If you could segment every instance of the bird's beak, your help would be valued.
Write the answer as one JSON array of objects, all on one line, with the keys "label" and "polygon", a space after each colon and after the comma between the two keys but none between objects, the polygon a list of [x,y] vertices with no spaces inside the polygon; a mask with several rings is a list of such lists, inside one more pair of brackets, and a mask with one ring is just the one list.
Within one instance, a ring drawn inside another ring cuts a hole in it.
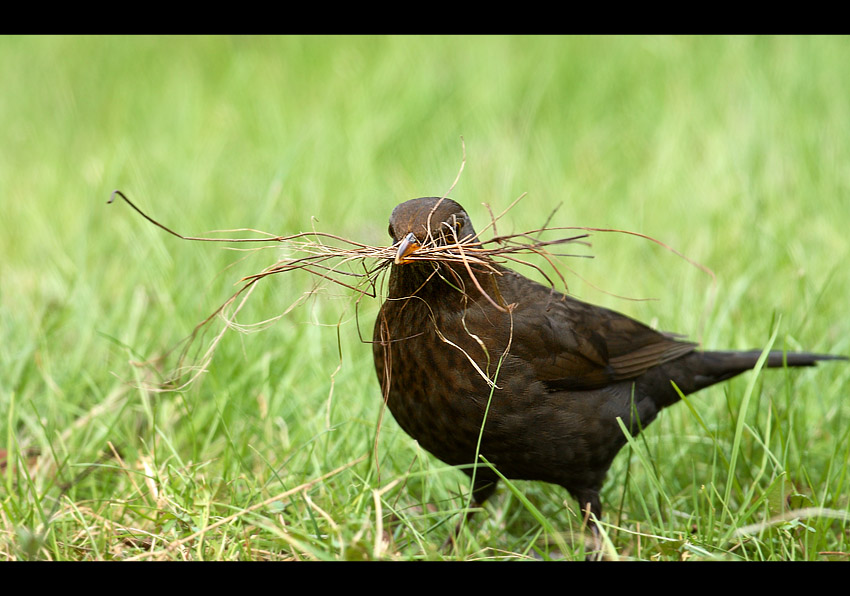
[{"label": "bird's beak", "polygon": [[413,262],[405,258],[420,248],[421,246],[415,235],[411,232],[406,235],[398,244],[397,253],[394,262],[397,265]]}]

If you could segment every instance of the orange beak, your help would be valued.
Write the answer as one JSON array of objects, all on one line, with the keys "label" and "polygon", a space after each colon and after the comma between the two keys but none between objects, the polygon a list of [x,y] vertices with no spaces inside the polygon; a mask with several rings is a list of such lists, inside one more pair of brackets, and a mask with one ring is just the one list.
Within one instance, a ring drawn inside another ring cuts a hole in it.
[{"label": "orange beak", "polygon": [[398,244],[397,253],[394,261],[395,265],[411,263],[412,261],[405,258],[421,247],[421,245],[413,233],[411,232],[406,235]]}]

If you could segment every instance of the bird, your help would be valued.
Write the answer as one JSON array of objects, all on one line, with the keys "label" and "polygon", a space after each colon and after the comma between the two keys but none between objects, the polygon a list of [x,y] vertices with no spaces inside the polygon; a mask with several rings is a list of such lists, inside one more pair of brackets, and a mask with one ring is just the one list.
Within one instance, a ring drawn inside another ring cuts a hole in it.
[{"label": "bird", "polygon": [[[391,213],[388,230],[394,254],[385,297],[375,323],[372,346],[375,368],[386,405],[401,428],[426,450],[445,463],[461,467],[472,479],[472,505],[478,509],[493,493],[500,479],[492,468],[508,479],[542,481],[562,486],[576,500],[585,516],[602,519],[600,492],[612,461],[627,441],[618,418],[634,437],[655,420],[660,411],[690,394],[755,368],[762,351],[704,351],[678,334],[660,332],[623,314],[578,300],[494,262],[488,267],[444,259],[414,258],[425,248],[478,240],[470,218],[461,205],[447,197],[421,197],[401,203]],[[814,366],[818,361],[847,359],[843,356],[770,351],[764,365],[769,368]]]}]

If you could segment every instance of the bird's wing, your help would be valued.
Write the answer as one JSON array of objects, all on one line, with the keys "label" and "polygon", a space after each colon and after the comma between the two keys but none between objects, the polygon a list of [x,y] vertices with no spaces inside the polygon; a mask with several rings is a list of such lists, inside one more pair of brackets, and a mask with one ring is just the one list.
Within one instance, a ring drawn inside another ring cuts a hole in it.
[{"label": "bird's wing", "polygon": [[676,359],[695,350],[696,344],[678,339],[672,335],[659,332],[631,318],[611,310],[575,300],[515,274],[517,278],[498,284],[507,303],[515,302],[513,328],[536,331],[513,334],[511,353],[527,361],[534,367],[536,376],[552,390],[583,389],[598,388],[614,382],[636,378],[651,368]]}]

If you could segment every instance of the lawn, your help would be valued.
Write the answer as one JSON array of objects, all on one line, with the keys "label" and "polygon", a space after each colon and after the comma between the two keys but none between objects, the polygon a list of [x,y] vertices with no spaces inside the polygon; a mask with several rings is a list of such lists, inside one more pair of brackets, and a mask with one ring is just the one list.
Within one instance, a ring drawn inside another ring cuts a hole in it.
[{"label": "lawn", "polygon": [[[225,229],[250,229],[285,235],[316,229],[374,245],[387,244],[388,213],[401,200],[447,193],[466,160],[451,194],[480,223],[528,193],[499,223],[499,232],[518,232],[549,224],[629,230],[655,238],[684,256],[631,234],[593,233],[587,259],[561,260],[571,294],[698,340],[708,349],[778,348],[850,355],[850,274],[850,39],[841,37],[0,37],[0,127],[4,132],[0,175],[0,560],[451,560],[583,558],[582,515],[564,489],[532,481],[503,486],[462,531],[454,547],[444,547],[468,499],[467,477],[418,448],[383,408],[368,341],[380,302],[298,271],[265,278],[237,317],[245,329],[226,332],[197,380],[178,391],[153,390],[177,365],[172,349],[234,292],[238,280],[277,261],[279,250],[183,241],[148,223],[123,202],[106,203],[118,188],[148,214],[185,236]],[[668,410],[616,458],[602,496],[611,557],[646,560],[847,560],[850,555],[850,365],[838,361],[802,371],[764,370],[709,389]],[[194,347],[203,351],[224,325],[216,319]]]}]

